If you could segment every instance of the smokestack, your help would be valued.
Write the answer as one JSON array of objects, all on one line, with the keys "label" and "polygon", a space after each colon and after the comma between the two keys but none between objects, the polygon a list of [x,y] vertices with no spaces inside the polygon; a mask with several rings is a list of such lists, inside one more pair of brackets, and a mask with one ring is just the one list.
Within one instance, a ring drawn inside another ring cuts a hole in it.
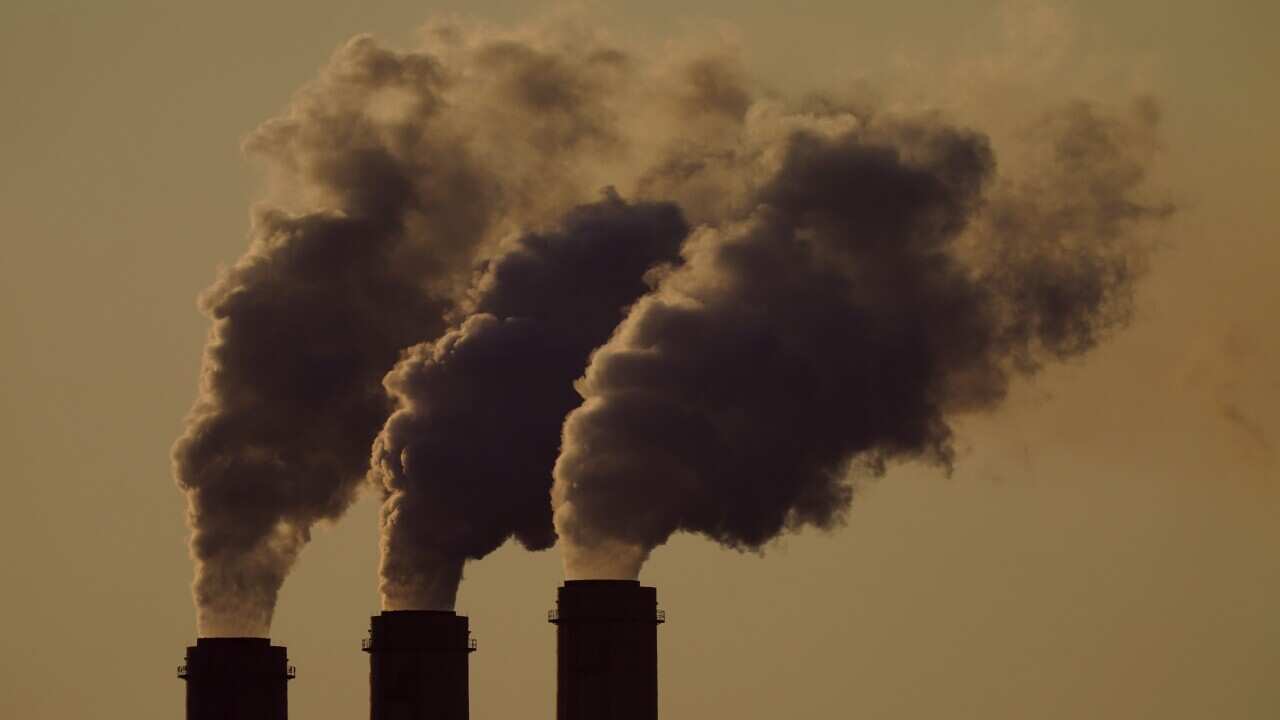
[{"label": "smokestack", "polygon": [[287,682],[295,677],[295,667],[288,665],[286,647],[271,645],[268,638],[242,637],[220,637],[216,638],[198,638],[196,645],[187,647],[185,664],[178,667],[178,676],[186,682],[186,720],[287,720]]},{"label": "smokestack", "polygon": [[655,588],[642,586],[636,580],[568,580],[558,591],[557,608],[549,612],[549,621],[557,626],[557,720],[656,720],[658,715],[657,648],[657,625],[665,622],[665,613],[657,608]]},{"label": "smokestack", "polygon": [[370,654],[370,720],[467,720],[469,716],[468,655],[476,649],[476,641],[470,637],[467,617],[445,610],[403,610],[383,612],[371,618],[370,637],[363,642],[363,650]]}]

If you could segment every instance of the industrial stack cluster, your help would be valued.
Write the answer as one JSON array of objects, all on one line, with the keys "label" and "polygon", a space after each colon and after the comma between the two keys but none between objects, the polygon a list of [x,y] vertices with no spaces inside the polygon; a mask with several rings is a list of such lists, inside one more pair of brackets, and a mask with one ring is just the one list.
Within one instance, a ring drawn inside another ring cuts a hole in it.
[{"label": "industrial stack cluster", "polygon": [[[547,615],[557,629],[557,673],[556,716],[558,720],[654,720],[658,717],[657,627],[666,617],[657,607],[656,590],[633,580],[570,580],[558,589],[557,605]],[[469,655],[478,648],[470,633],[468,618],[452,611],[406,610],[383,612],[371,618],[370,634],[361,645],[370,658],[370,720],[467,720],[469,716]],[[187,649],[186,661],[177,671],[186,684],[186,720],[287,720],[287,683],[297,675],[283,646],[272,646],[268,638],[201,638]]]}]

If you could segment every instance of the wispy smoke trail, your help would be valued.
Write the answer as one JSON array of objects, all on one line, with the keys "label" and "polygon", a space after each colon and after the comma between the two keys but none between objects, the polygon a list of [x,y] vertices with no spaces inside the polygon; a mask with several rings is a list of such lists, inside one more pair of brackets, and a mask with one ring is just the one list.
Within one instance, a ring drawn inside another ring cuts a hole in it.
[{"label": "wispy smoke trail", "polygon": [[959,414],[997,407],[1015,376],[1034,373],[1044,362],[1083,354],[1128,317],[1133,281],[1144,266],[1145,245],[1134,238],[1137,224],[1168,212],[1137,199],[1156,111],[1146,102],[1130,118],[1108,118],[1077,104],[1044,120],[1037,139],[1047,148],[1033,176],[997,179],[994,153],[984,135],[935,120],[894,121],[815,115],[783,133],[774,168],[748,197],[741,213],[699,230],[684,251],[686,263],[637,303],[611,340],[595,354],[579,388],[584,400],[566,421],[562,451],[555,468],[555,518],[569,577],[634,577],[652,549],[679,531],[699,533],[731,547],[757,549],[788,529],[841,523],[851,500],[850,466],[882,471],[887,460],[914,458],[949,466],[954,459],[952,421]]},{"label": "wispy smoke trail", "polygon": [[485,557],[512,536],[531,549],[545,549],[554,542],[548,498],[563,418],[580,401],[572,383],[581,373],[591,350],[605,342],[627,307],[651,287],[644,278],[660,263],[674,261],[687,230],[677,207],[669,204],[629,204],[612,194],[602,202],[575,208],[559,230],[523,236],[509,252],[492,261],[479,282],[472,314],[437,340],[411,348],[388,376],[385,384],[400,408],[389,419],[374,447],[374,473],[389,493],[383,509],[382,586],[385,607],[392,609],[452,609],[465,560]]}]

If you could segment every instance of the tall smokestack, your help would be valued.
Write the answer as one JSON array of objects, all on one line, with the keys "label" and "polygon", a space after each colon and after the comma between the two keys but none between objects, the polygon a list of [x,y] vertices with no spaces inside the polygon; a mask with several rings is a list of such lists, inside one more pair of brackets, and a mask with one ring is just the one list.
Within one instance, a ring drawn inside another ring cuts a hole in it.
[{"label": "tall smokestack", "polygon": [[636,580],[568,580],[558,591],[557,608],[549,613],[549,621],[557,626],[557,720],[656,720],[658,715],[657,648],[657,625],[665,621],[664,612],[657,609],[656,588],[642,586]]},{"label": "tall smokestack", "polygon": [[178,676],[186,682],[186,720],[288,720],[287,682],[295,677],[295,669],[288,664],[286,647],[271,645],[268,638],[241,637],[227,638],[198,638],[196,644],[187,648],[185,664],[178,667]]},{"label": "tall smokestack", "polygon": [[468,656],[477,647],[469,633],[468,618],[450,611],[434,610],[383,611],[371,619],[370,637],[363,643],[363,649],[370,654],[370,720],[467,720],[469,716]]}]

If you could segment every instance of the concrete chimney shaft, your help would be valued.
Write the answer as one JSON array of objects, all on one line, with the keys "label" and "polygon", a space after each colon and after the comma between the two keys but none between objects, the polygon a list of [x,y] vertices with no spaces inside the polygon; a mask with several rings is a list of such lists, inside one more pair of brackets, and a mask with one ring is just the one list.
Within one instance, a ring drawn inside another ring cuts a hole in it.
[{"label": "concrete chimney shaft", "polygon": [[362,647],[370,656],[370,720],[469,720],[468,655],[477,648],[469,633],[468,618],[449,611],[385,611],[371,618],[370,635]]},{"label": "concrete chimney shaft", "polygon": [[665,621],[664,613],[657,609],[656,590],[632,580],[570,580],[559,588],[557,606],[549,615],[550,622],[557,625],[557,720],[656,720],[658,694],[657,671],[657,625]]},{"label": "concrete chimney shaft", "polygon": [[295,669],[288,664],[286,647],[272,646],[268,638],[198,638],[196,644],[187,648],[186,663],[178,667],[178,676],[186,681],[186,720],[288,720],[287,682],[295,676]]}]

